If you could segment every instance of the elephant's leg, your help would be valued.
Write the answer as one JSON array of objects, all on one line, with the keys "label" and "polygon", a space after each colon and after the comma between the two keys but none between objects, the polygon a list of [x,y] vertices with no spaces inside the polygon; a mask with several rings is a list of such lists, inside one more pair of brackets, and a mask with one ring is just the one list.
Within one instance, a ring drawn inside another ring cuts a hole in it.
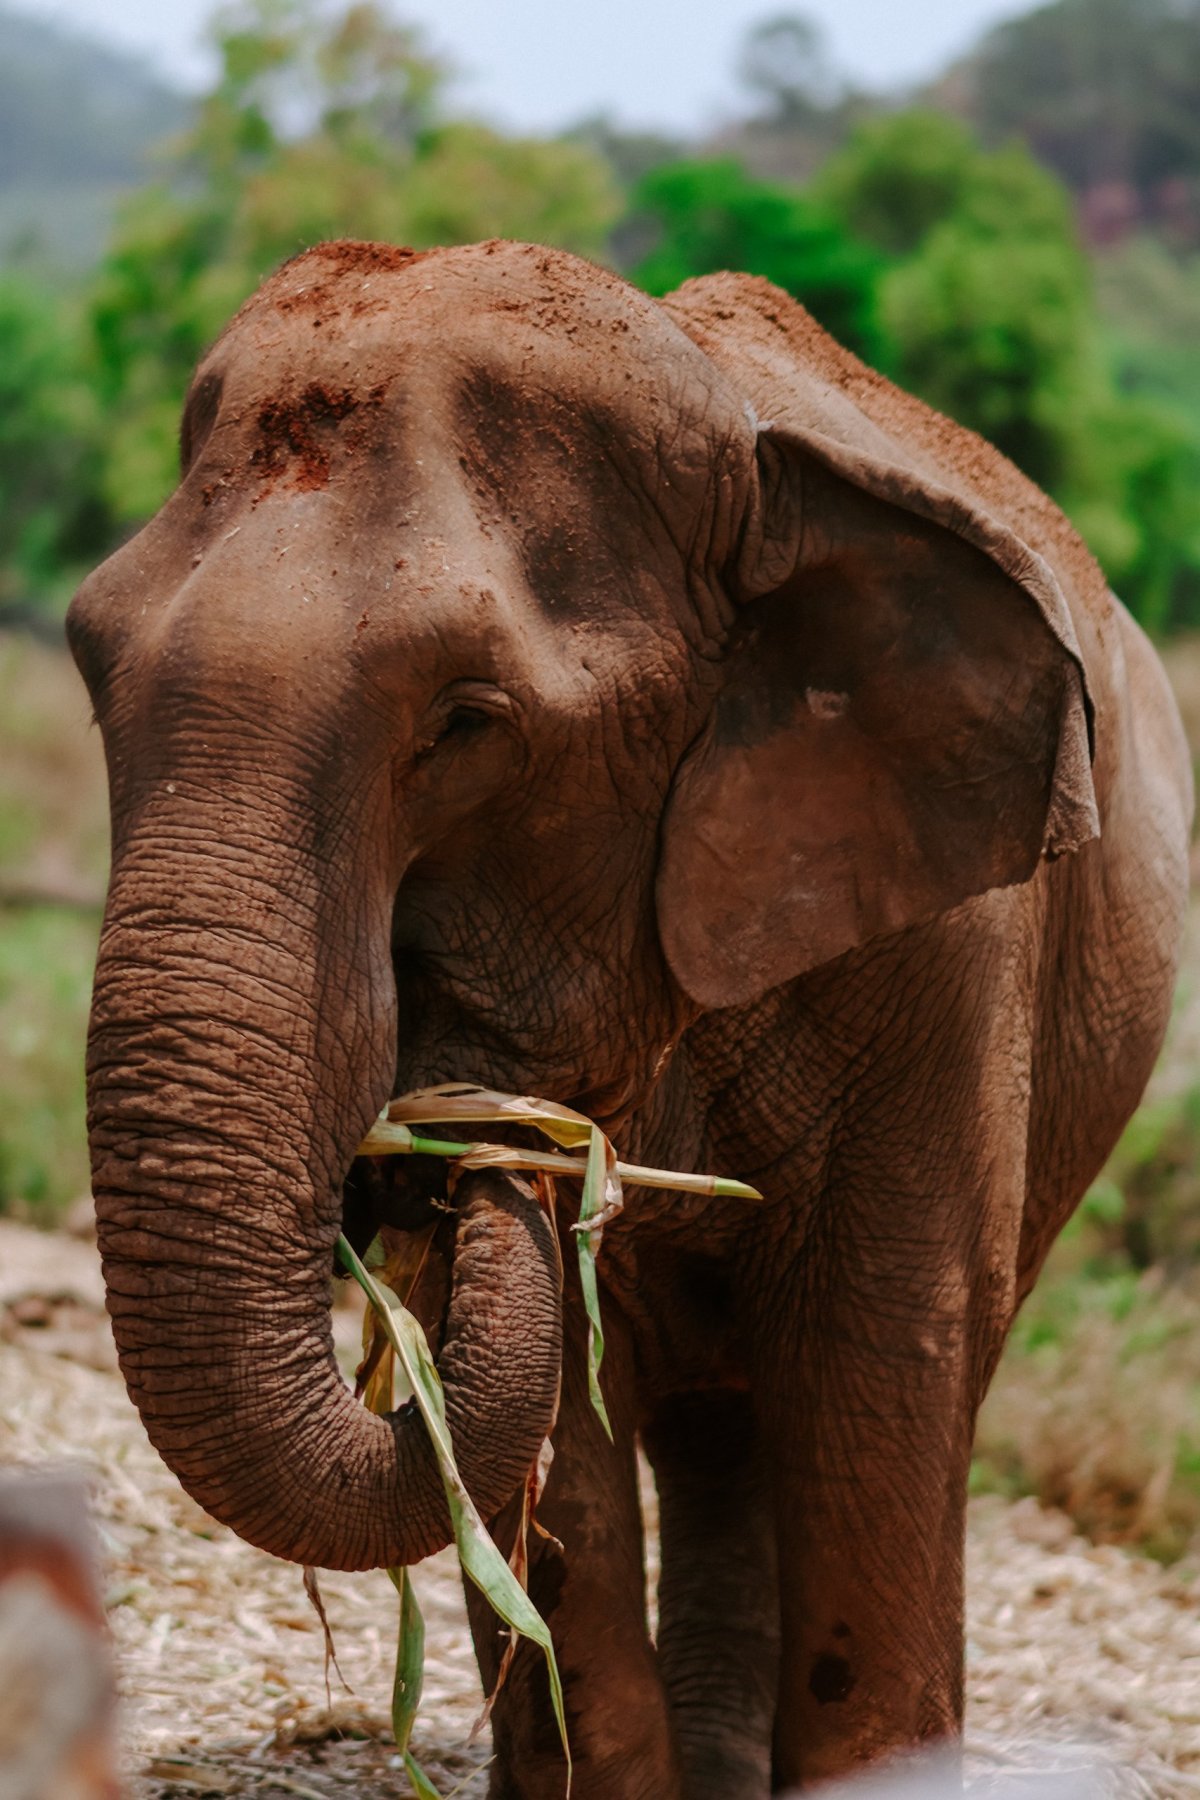
[{"label": "elephant's leg", "polygon": [[775,1706],[779,1631],[774,1517],[769,1483],[763,1470],[749,1397],[733,1391],[684,1395],[661,1406],[644,1438],[658,1486],[661,1536],[658,1643],[660,1663],[680,1744],[687,1800],[766,1800],[771,1778],[770,1742]]},{"label": "elephant's leg", "polygon": [[923,1208],[880,1175],[884,1204],[859,1208],[859,1193],[843,1189],[822,1201],[829,1237],[781,1276],[793,1287],[790,1317],[777,1293],[763,1322],[754,1378],[776,1495],[782,1642],[774,1744],[775,1790],[817,1787],[868,1762],[952,1736],[961,1729],[963,1698],[963,1559],[967,1481],[975,1411],[1010,1317],[1017,1213],[1004,1232],[989,1237],[987,1186],[964,1186],[961,1200],[931,1196]]},{"label": "elephant's leg", "polygon": [[[775,1491],[782,1643],[772,1774],[777,1791],[816,1787],[870,1762],[959,1732],[963,1701],[963,1562],[966,1491],[975,1414],[1012,1317],[1026,1178],[1031,1060],[1029,1028],[1037,969],[1022,889],[990,894],[921,931],[900,934],[812,978],[787,1047],[808,1105],[807,1139],[772,1173],[777,1192],[794,1191],[743,1238],[741,1288],[756,1414]],[[759,1046],[754,1069],[767,1068],[779,1044]],[[771,1098],[775,1114],[787,1113],[787,1091]]]},{"label": "elephant's leg", "polygon": [[[774,1792],[813,1787],[850,1773],[862,1764],[957,1733],[962,1717],[963,1540],[970,1440],[958,1330],[943,1318],[935,1328],[894,1320],[889,1355],[873,1353],[856,1330],[847,1302],[817,1324],[807,1353],[777,1373],[765,1409],[773,1436],[779,1558],[782,1644],[774,1741]],[[854,1301],[866,1310],[881,1299],[857,1288]]]},{"label": "elephant's leg", "polygon": [[[563,1684],[574,1769],[572,1800],[681,1800],[679,1765],[666,1700],[646,1626],[642,1528],[636,1477],[632,1360],[625,1322],[603,1295],[606,1345],[601,1382],[616,1442],[610,1444],[588,1398],[585,1355],[586,1331],[573,1264],[574,1243],[566,1244],[563,1390],[550,1475],[536,1516],[556,1543],[532,1530],[529,1535],[529,1592],[551,1629]],[[496,1755],[490,1792],[493,1800],[563,1800],[565,1770],[541,1651],[522,1642],[491,1718]],[[468,1587],[468,1607],[483,1683],[491,1692],[506,1639],[486,1603]],[[516,1508],[511,1505],[495,1524],[497,1539],[505,1550],[513,1541]]]}]

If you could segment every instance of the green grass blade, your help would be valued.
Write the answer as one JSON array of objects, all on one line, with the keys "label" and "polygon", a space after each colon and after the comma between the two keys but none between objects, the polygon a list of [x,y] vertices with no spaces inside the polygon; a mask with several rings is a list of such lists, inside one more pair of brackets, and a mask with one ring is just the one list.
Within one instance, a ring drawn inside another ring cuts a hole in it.
[{"label": "green grass blade", "polygon": [[550,1632],[487,1531],[456,1466],[446,1419],[443,1386],[421,1325],[396,1296],[375,1281],[342,1234],[337,1243],[338,1256],[371,1301],[408,1380],[436,1454],[450,1513],[461,1566],[504,1622],[542,1647],[546,1660],[553,1706],[567,1762],[567,1790],[569,1794],[571,1767],[563,1694]]},{"label": "green grass blade", "polygon": [[392,1699],[392,1722],[395,1741],[418,1800],[442,1800],[440,1792],[412,1755],[408,1745],[422,1693],[424,1661],[424,1622],[411,1580],[405,1567],[397,1566],[386,1570],[400,1597],[400,1621],[398,1649]]},{"label": "green grass blade", "polygon": [[[614,1434],[599,1380],[605,1348],[596,1266],[604,1225],[623,1209],[622,1177],[630,1183],[759,1202],[763,1195],[747,1184],[720,1177],[666,1171],[618,1163],[612,1144],[591,1120],[571,1109],[550,1102],[459,1084],[449,1084],[401,1095],[385,1107],[358,1149],[361,1155],[432,1154],[457,1162],[460,1168],[500,1166],[582,1177],[582,1194],[575,1229],[582,1296],[588,1323],[587,1374],[590,1401],[610,1441]],[[555,1713],[567,1762],[567,1794],[572,1780],[562,1689],[549,1630],[487,1531],[457,1471],[447,1424],[442,1384],[420,1324],[385,1282],[377,1282],[344,1237],[338,1238],[338,1257],[363,1289],[416,1400],[437,1456],[461,1565],[504,1622],[544,1650]],[[400,1638],[393,1695],[393,1723],[400,1752],[420,1800],[438,1800],[437,1792],[406,1749],[420,1695],[423,1660],[423,1622],[404,1570],[388,1570],[401,1599]],[[419,1136],[411,1126],[494,1123],[532,1125],[560,1148],[556,1153]],[[369,1401],[391,1389],[391,1371],[369,1364]],[[586,1148],[586,1156],[561,1154]]]},{"label": "green grass blade", "polygon": [[442,1800],[441,1794],[418,1764],[410,1752],[406,1750],[402,1753],[404,1767],[418,1800]]},{"label": "green grass blade", "polygon": [[423,1685],[424,1651],[425,1634],[423,1617],[405,1566],[388,1568],[387,1573],[400,1598],[400,1619],[398,1649],[392,1694],[392,1725],[398,1751],[402,1754],[407,1751],[413,1725],[420,1702]]}]

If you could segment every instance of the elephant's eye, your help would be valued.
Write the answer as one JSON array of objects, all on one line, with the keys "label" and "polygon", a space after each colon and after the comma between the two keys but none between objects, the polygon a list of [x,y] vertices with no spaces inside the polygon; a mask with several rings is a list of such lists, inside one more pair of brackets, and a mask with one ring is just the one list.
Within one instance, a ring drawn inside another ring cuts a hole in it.
[{"label": "elephant's eye", "polygon": [[462,739],[473,735],[491,723],[492,717],[480,708],[459,704],[453,708],[438,736],[436,743],[443,743],[453,739]]},{"label": "elephant's eye", "polygon": [[450,709],[417,747],[417,761],[422,762],[442,748],[459,744],[476,735],[493,722],[493,716],[481,708],[459,703],[454,705]]},{"label": "elephant's eye", "polygon": [[417,732],[415,760],[418,767],[439,754],[449,754],[466,748],[472,741],[485,735],[491,736],[489,728],[502,724],[510,727],[507,735],[512,736],[519,710],[512,696],[503,689],[486,680],[468,677],[449,684],[434,700]]}]

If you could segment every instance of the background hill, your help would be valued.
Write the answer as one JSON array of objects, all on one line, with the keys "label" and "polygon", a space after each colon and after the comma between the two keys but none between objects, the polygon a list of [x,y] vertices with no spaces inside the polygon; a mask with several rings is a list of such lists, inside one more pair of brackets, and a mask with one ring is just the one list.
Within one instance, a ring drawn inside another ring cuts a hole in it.
[{"label": "background hill", "polygon": [[1059,0],[997,28],[934,88],[931,96],[968,119],[989,144],[1018,136],[1075,194],[1085,237],[1093,246],[1117,242],[1137,231],[1151,231],[1180,248],[1194,248],[1200,240],[1200,4],[1195,0]]},{"label": "background hill", "polygon": [[17,13],[0,11],[0,263],[35,262],[82,270],[96,261],[104,249],[118,197],[147,178],[152,147],[182,127],[188,108],[184,99],[135,59],[98,43]]}]

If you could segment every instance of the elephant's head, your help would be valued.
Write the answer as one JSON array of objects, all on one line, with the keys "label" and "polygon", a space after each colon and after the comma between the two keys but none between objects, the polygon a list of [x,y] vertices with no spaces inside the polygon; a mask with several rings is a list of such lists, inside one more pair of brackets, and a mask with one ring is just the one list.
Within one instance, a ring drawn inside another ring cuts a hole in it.
[{"label": "elephant's head", "polygon": [[[354,244],[320,247],[284,267],[243,309],[200,366],[184,412],[181,485],[157,517],[84,584],[70,611],[70,640],[92,693],[110,768],[114,860],[88,1050],[90,1125],[102,1248],[123,1368],[153,1438],[202,1503],[277,1554],[343,1567],[414,1559],[448,1535],[431,1458],[405,1413],[385,1422],[354,1406],[333,1365],[327,1324],[331,1252],[356,1144],[391,1093],[440,1079],[467,1079],[556,1098],[613,1121],[647,1094],[676,1040],[703,1007],[738,1005],[865,940],[1032,873],[1039,856],[1093,832],[1081,682],[1063,602],[1039,558],[837,388],[837,353],[783,297],[750,283],[698,283],[664,306],[569,256],[501,243],[420,255]],[[485,1511],[505,1500],[541,1440],[553,1407],[559,1324],[552,1253],[524,1199],[472,1184],[442,1359],[465,1474]]]}]

